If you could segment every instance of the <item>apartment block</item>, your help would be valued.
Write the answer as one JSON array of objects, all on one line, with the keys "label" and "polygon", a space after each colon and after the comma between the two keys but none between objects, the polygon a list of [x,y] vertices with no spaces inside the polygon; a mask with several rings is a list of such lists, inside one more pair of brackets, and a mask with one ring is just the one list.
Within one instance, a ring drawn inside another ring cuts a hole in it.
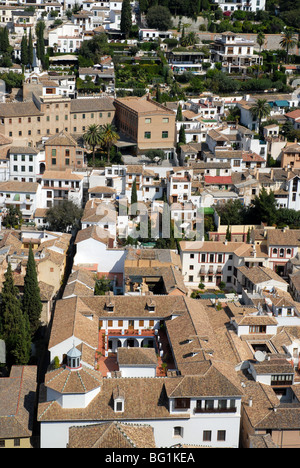
[{"label": "apartment block", "polygon": [[136,98],[138,97],[127,97],[114,100],[116,111],[116,123],[120,132],[131,139],[136,148],[136,153],[141,154],[148,150],[155,149],[160,149],[164,150],[168,158],[172,159],[175,149],[176,142],[175,121],[176,117],[175,113],[164,106],[152,100],[148,97]]},{"label": "apartment block", "polygon": [[115,109],[111,98],[71,99],[67,97],[51,94],[37,96],[32,92],[32,101],[24,102],[0,103],[0,131],[3,136],[13,138],[15,146],[29,146],[33,147],[42,141],[43,137],[50,137],[63,131],[78,135],[84,134],[90,124],[104,125],[113,121],[115,113]]}]

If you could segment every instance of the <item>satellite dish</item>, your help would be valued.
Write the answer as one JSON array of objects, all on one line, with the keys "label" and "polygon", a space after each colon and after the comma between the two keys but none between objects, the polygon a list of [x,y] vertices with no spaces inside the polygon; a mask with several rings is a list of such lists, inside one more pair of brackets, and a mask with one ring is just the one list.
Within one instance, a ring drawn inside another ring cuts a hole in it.
[{"label": "satellite dish", "polygon": [[265,359],[265,353],[261,351],[256,351],[254,355],[255,359],[259,362],[263,362]]}]

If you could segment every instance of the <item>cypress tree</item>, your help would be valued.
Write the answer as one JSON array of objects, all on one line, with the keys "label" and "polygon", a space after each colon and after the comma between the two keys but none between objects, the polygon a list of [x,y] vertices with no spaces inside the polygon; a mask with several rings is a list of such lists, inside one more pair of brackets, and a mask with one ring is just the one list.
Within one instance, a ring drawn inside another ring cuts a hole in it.
[{"label": "cypress tree", "polygon": [[1,331],[1,337],[5,340],[7,352],[7,360],[9,364],[13,364],[24,365],[28,363],[30,356],[30,348],[31,346],[29,320],[27,315],[23,314],[18,290],[14,284],[12,272],[10,263],[8,266],[6,274],[1,295],[0,319]]},{"label": "cypress tree", "polygon": [[129,36],[131,31],[132,23],[132,13],[131,9],[130,0],[124,0],[122,4],[121,17],[120,27],[122,34],[124,32],[126,40]]},{"label": "cypress tree", "polygon": [[44,36],[45,24],[43,21],[39,21],[36,26],[36,35],[37,39],[36,46],[36,51],[37,57],[41,62],[43,66],[45,62],[45,49]]},{"label": "cypress tree", "polygon": [[131,200],[131,205],[133,205],[137,203],[137,191],[136,182],[136,178],[135,178],[132,185]]},{"label": "cypress tree", "polygon": [[33,336],[39,327],[42,308],[42,304],[40,296],[40,290],[38,284],[36,266],[33,253],[31,244],[30,244],[27,264],[26,269],[26,273],[24,279],[24,288],[22,304],[22,308],[24,315],[27,315],[29,319],[31,334]]},{"label": "cypress tree", "polygon": [[179,131],[179,144],[186,144],[186,139],[184,126],[182,124]]},{"label": "cypress tree", "polygon": [[179,104],[177,110],[176,117],[176,121],[183,121],[182,107],[181,104]]},{"label": "cypress tree", "polygon": [[21,43],[21,63],[26,67],[28,64],[28,53],[27,36],[25,35],[23,35]]},{"label": "cypress tree", "polygon": [[31,68],[33,65],[33,48],[32,35],[31,28],[29,32],[28,47],[28,62]]}]

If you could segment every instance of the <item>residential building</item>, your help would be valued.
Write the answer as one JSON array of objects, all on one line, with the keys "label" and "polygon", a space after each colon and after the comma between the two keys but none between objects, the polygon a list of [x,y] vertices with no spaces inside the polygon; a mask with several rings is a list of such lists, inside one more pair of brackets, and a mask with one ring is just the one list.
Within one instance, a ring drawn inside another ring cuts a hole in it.
[{"label": "residential building", "polygon": [[11,146],[9,149],[9,163],[10,169],[9,171],[11,180],[16,180],[22,182],[36,182],[43,169],[45,160],[45,156],[44,151],[40,151],[34,148],[30,147],[21,147]]},{"label": "residential building", "polygon": [[85,133],[89,125],[93,124],[102,125],[113,122],[115,111],[112,99],[107,97],[86,99],[72,99],[55,94],[55,95],[50,94],[42,95],[39,88],[36,95],[32,90],[32,99],[27,102],[0,103],[0,122],[1,132],[5,137],[12,138],[15,146],[35,146],[42,141],[43,137],[48,138],[63,131],[80,136]]},{"label": "residential building", "polygon": [[83,148],[80,148],[74,138],[70,134],[63,130],[58,134],[54,135],[47,140],[44,145],[45,149],[45,167],[49,170],[60,171],[81,169],[85,166],[84,153]]},{"label": "residential building", "polygon": [[42,193],[40,184],[36,182],[26,182],[10,180],[12,181],[0,182],[0,205],[4,213],[8,210],[10,206],[19,208],[22,214],[23,219],[28,221],[32,218],[36,208],[40,207],[42,202]]},{"label": "residential building", "polygon": [[212,60],[215,62],[221,62],[223,71],[230,73],[247,73],[248,68],[254,65],[258,65],[262,63],[262,58],[258,55],[254,54],[254,41],[246,39],[234,33],[228,31],[223,33],[222,32],[220,38],[215,39],[211,49]]},{"label": "residential building", "polygon": [[292,111],[285,114],[286,117],[288,121],[289,121],[292,123],[295,130],[300,129],[300,109],[299,109]]},{"label": "residential building", "polygon": [[256,0],[256,2],[250,2],[247,0],[242,0],[240,1],[236,0],[232,0],[229,2],[227,2],[223,0],[214,0],[214,3],[218,4],[218,5],[222,10],[224,12],[230,12],[239,11],[237,10],[243,11],[256,12],[261,10],[265,10],[265,0]]},{"label": "residential building", "polygon": [[131,97],[115,99],[114,103],[116,108],[116,124],[119,131],[131,139],[136,148],[137,154],[144,154],[148,150],[161,148],[166,154],[168,159],[173,159],[174,155],[176,142],[175,131],[175,113],[164,106],[152,100],[148,97],[144,96],[143,98]]},{"label": "residential building", "polygon": [[[41,447],[66,447],[69,441],[69,427],[81,425],[83,420],[86,426],[113,421],[147,424],[152,427],[156,446],[171,447],[176,443],[212,447],[238,447],[242,389],[238,379],[229,370],[229,366],[204,358],[212,349],[198,349],[204,330],[199,324],[199,317],[205,325],[206,338],[218,353],[212,331],[206,321],[210,311],[197,301],[179,296],[148,296],[134,297],[109,295],[105,296],[62,299],[57,305],[49,347],[52,359],[56,356],[65,363],[60,369],[46,374],[45,381],[47,396],[39,405],[38,418],[41,425]],[[173,368],[181,371],[180,375],[170,373],[163,378],[157,378],[159,365],[157,360],[155,378],[153,373],[155,365],[153,349],[159,342],[161,320],[165,322],[172,353]],[[123,374],[117,379],[104,373],[102,360],[98,359],[96,367],[103,371],[94,370],[94,356],[98,345],[99,322],[104,333],[104,351],[113,358],[114,343],[119,343],[120,357],[118,353],[115,369]],[[81,389],[73,384],[71,393],[57,386],[58,372],[61,380],[79,378],[86,383]],[[73,413],[80,409],[76,422],[67,415],[65,407],[72,408]],[[61,327],[60,321],[68,316],[71,327]],[[88,415],[91,404],[94,408],[92,422]],[[134,377],[137,369],[148,376]],[[85,338],[80,333],[80,329],[90,330]],[[93,381],[87,386],[88,374]],[[209,398],[207,394],[207,384],[210,388]],[[198,334],[195,338],[195,326]],[[147,343],[146,350],[142,343]],[[63,420],[64,424],[57,424]]]},{"label": "residential building", "polygon": [[33,448],[35,445],[33,439],[33,426],[35,410],[37,390],[37,366],[12,366],[8,377],[0,377],[0,403],[1,407],[0,424],[0,444],[1,448]]},{"label": "residential building", "polygon": [[74,172],[70,169],[63,170],[46,170],[41,178],[42,201],[39,208],[50,208],[59,204],[62,200],[66,200],[74,202],[77,205],[81,207],[83,198],[83,175]]}]

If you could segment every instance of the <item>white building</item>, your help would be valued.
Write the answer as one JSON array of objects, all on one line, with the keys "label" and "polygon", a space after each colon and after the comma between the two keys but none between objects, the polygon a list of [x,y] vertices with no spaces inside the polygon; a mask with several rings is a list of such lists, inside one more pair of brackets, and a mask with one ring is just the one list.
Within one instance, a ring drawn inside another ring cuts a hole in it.
[{"label": "white building", "polygon": [[229,31],[221,34],[221,37],[216,39],[212,45],[211,53],[213,62],[221,62],[222,66],[222,71],[237,73],[243,72],[247,73],[247,69],[254,65],[262,64],[262,59],[258,54],[254,54],[254,41],[241,37]]},{"label": "white building", "polygon": [[[59,301],[56,309],[49,346],[52,356],[65,356],[66,360],[60,368],[49,372],[45,375],[46,398],[39,403],[38,420],[41,425],[41,448],[66,448],[69,440],[69,427],[74,426],[87,425],[115,420],[138,424],[149,424],[153,429],[156,447],[173,447],[178,444],[184,444],[209,447],[227,447],[238,448],[242,391],[241,384],[223,363],[202,360],[200,355],[195,362],[197,369],[196,373],[161,377],[153,377],[154,357],[154,349],[134,347],[126,348],[118,347],[118,356],[122,375],[118,378],[111,378],[94,369],[94,360],[92,356],[98,345],[99,324],[101,337],[103,321],[108,321],[108,329],[105,328],[105,343],[113,337],[126,340],[126,335],[112,335],[112,322],[124,321],[132,315],[134,323],[143,320],[145,329],[150,327],[153,331],[154,321],[160,322],[167,317],[172,319],[166,321],[167,331],[174,354],[174,369],[183,367],[182,358],[188,361],[183,365],[192,366],[191,358],[185,355],[190,348],[189,327],[194,325],[200,335],[199,323],[193,317],[200,317],[206,323],[208,311],[196,301],[182,297],[160,296],[144,297],[108,296],[92,298],[72,298]],[[70,412],[65,409],[71,409],[72,414],[77,413],[77,418],[69,418]],[[179,325],[183,331],[179,337],[176,331]],[[143,375],[137,376],[135,371],[139,368]],[[62,322],[66,324],[61,336]],[[178,350],[176,344],[179,340],[181,345]],[[137,334],[134,341],[141,337]]]},{"label": "white building", "polygon": [[8,210],[10,206],[19,208],[21,212],[24,219],[28,220],[32,219],[36,209],[37,208],[41,207],[42,194],[41,185],[36,182],[6,181],[8,182],[0,182],[0,206],[4,211]]},{"label": "white building", "polygon": [[49,39],[49,47],[51,47],[57,52],[62,53],[69,53],[76,52],[81,46],[83,40],[87,40],[91,38],[91,36],[85,34],[85,32],[82,32],[80,26],[76,25],[69,21],[53,29],[49,29],[48,33]]},{"label": "white building", "polygon": [[215,3],[219,5],[223,12],[232,12],[240,10],[241,11],[256,12],[261,10],[265,10],[265,6],[266,2],[265,0],[257,0],[250,2],[247,0],[229,0],[228,2],[224,0],[214,0]]},{"label": "white building", "polygon": [[83,198],[83,180],[84,176],[71,172],[73,170],[57,171],[47,170],[42,176],[42,204],[39,208],[49,208],[59,204],[63,200],[71,201],[81,207]]},{"label": "white building", "polygon": [[36,182],[38,176],[40,176],[40,163],[45,161],[45,155],[44,151],[40,151],[35,148],[31,147],[23,147],[11,146],[9,152],[10,178],[12,180],[17,180],[23,182]]}]

